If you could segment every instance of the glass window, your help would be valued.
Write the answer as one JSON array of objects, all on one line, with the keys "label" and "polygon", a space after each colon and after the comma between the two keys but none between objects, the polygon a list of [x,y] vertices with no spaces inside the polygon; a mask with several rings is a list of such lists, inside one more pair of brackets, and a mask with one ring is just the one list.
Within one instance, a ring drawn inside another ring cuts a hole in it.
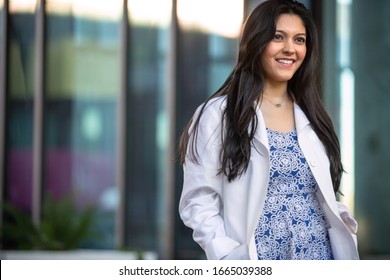
[{"label": "glass window", "polygon": [[341,191],[345,194],[340,198],[353,209],[359,224],[359,251],[362,258],[381,258],[390,255],[390,243],[387,236],[390,231],[390,207],[388,201],[390,194],[390,178],[381,174],[386,174],[390,161],[390,151],[388,143],[390,142],[390,117],[388,110],[390,103],[390,85],[389,81],[390,73],[388,63],[389,59],[387,53],[390,46],[390,42],[388,34],[390,30],[390,1],[377,0],[374,5],[362,0],[335,0],[333,1],[323,1],[324,13],[324,36],[323,40],[324,60],[324,96],[328,106],[335,117],[336,124],[339,129],[343,163],[346,171],[343,176]]},{"label": "glass window", "polygon": [[44,194],[49,193],[56,198],[71,194],[80,210],[89,205],[97,206],[98,218],[94,222],[94,227],[98,232],[100,238],[98,242],[89,241],[83,246],[95,248],[115,248],[115,213],[118,206],[118,195],[115,183],[116,165],[116,146],[117,100],[119,92],[120,38],[120,25],[122,1],[54,0],[46,0],[47,17],[45,90],[44,133]]},{"label": "glass window", "polygon": [[[198,106],[221,86],[233,69],[236,61],[238,46],[237,41],[241,28],[244,10],[244,1],[202,0],[177,0],[178,27],[177,40],[177,68],[176,85],[177,89],[176,108],[176,114],[177,138],[181,133],[184,127]],[[205,258],[198,245],[192,240],[192,231],[184,226],[182,222],[178,222],[175,231],[175,242],[178,249],[175,253],[175,258],[182,259],[194,259]],[[180,165],[176,169],[176,206],[178,201],[182,188],[182,169]]]},{"label": "glass window", "polygon": [[163,246],[163,230],[167,217],[162,215],[170,215],[164,209],[164,195],[166,191],[165,179],[167,167],[165,163],[168,141],[167,92],[169,48],[169,36],[172,7],[171,0],[129,0],[128,4],[130,33],[128,53],[129,57],[127,83],[128,88],[127,119],[128,135],[126,176],[126,237],[125,244],[127,248],[147,250],[160,251]]},{"label": "glass window", "polygon": [[389,112],[390,102],[390,75],[388,50],[390,49],[390,40],[388,35],[390,31],[390,2],[386,0],[380,0],[371,5],[366,1],[354,0],[351,4],[350,67],[354,77],[353,83],[354,102],[355,154],[354,158],[355,168],[355,211],[360,223],[360,248],[363,254],[368,257],[382,258],[376,255],[390,255],[390,243],[388,236],[390,229],[390,204],[388,203],[390,195],[390,177],[380,175],[387,174],[390,163],[390,116]]},{"label": "glass window", "polygon": [[29,213],[31,212],[32,194],[32,151],[33,107],[34,81],[35,19],[35,10],[36,0],[25,1],[17,0],[13,0],[9,2],[8,43],[8,51],[7,55],[8,59],[7,118],[6,138],[7,148],[6,165],[7,173],[6,180],[5,199],[20,208]]},{"label": "glass window", "polygon": [[4,19],[3,11],[4,13],[3,8],[4,8],[3,6],[4,4],[2,0],[0,3],[0,41],[4,40],[3,39],[3,17]]}]

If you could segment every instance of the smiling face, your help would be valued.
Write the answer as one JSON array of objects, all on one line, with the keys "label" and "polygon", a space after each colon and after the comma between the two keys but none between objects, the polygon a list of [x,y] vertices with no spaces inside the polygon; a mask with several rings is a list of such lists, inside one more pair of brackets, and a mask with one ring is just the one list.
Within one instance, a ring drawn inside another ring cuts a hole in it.
[{"label": "smiling face", "polygon": [[290,80],[301,65],[306,55],[306,29],[303,22],[299,16],[292,14],[281,14],[277,19],[275,36],[273,38],[268,44],[261,56],[261,65],[264,70],[266,82],[271,83],[285,83]]}]

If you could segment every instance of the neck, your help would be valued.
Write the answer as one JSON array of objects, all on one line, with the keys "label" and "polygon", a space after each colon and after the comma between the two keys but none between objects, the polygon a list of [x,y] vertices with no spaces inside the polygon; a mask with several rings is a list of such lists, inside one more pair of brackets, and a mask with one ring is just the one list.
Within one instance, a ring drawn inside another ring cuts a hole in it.
[{"label": "neck", "polygon": [[287,82],[280,83],[276,83],[266,82],[263,93],[266,97],[270,97],[278,99],[282,99],[288,95],[287,86]]}]

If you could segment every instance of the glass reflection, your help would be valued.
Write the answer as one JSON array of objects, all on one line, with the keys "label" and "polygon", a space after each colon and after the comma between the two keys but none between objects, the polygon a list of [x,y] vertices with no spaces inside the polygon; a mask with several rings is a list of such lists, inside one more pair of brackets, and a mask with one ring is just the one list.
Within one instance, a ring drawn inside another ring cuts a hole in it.
[{"label": "glass reflection", "polygon": [[35,10],[36,0],[14,0],[9,2],[8,55],[8,63],[7,114],[7,131],[6,169],[5,200],[9,202],[28,213],[31,213],[32,179],[32,132],[34,80],[34,67],[35,31],[34,27],[35,21]]},{"label": "glass reflection", "polygon": [[177,0],[177,13],[180,25],[184,28],[198,30],[208,33],[230,38],[234,38],[238,36],[241,28],[244,5],[243,4],[243,0],[239,1],[235,0],[215,0],[211,1],[207,0]]},{"label": "glass reflection", "polygon": [[163,246],[159,232],[167,219],[163,212],[164,194],[167,188],[164,184],[166,173],[165,161],[167,148],[168,127],[166,107],[167,97],[167,70],[169,39],[169,27],[172,7],[171,0],[129,0],[128,5],[130,30],[129,47],[128,99],[128,114],[127,118],[129,137],[127,145],[128,155],[126,198],[126,247],[148,250],[159,250],[159,246]]},{"label": "glass reflection", "polygon": [[2,42],[3,38],[3,4],[4,6],[3,2],[5,0],[3,0],[1,1],[0,2],[0,42]]},{"label": "glass reflection", "polygon": [[45,123],[44,182],[45,191],[59,198],[69,193],[73,194],[80,209],[91,204],[98,208],[99,218],[93,226],[99,231],[101,239],[97,242],[88,242],[83,246],[97,248],[115,248],[115,213],[117,206],[117,200],[107,199],[117,196],[115,182],[116,146],[116,121],[117,99],[119,92],[119,56],[121,1],[53,0],[48,0],[46,4],[47,18],[46,75],[46,90]]},{"label": "glass reflection", "polygon": [[[233,69],[236,59],[238,38],[243,18],[243,1],[221,1],[177,0],[177,6],[179,24],[177,48],[178,58],[176,83],[177,87],[176,110],[176,135],[177,139],[196,108],[209,96],[219,88]],[[204,258],[203,253],[192,239],[192,231],[179,222],[176,229],[175,244],[180,250],[176,252],[175,258],[182,259],[195,259]],[[176,174],[176,207],[182,186],[182,167],[178,166]]]}]

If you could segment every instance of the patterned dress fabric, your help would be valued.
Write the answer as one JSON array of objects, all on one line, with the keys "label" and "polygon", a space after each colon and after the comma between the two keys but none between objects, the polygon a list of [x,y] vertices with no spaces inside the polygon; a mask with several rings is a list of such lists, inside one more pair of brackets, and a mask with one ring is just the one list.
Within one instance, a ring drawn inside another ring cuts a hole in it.
[{"label": "patterned dress fabric", "polygon": [[333,259],[328,233],[328,225],[323,211],[316,196],[318,186],[306,160],[298,144],[297,134],[295,130],[285,133],[267,129],[268,138],[270,149],[270,180],[267,195],[262,214],[255,232],[256,245],[259,259],[266,260],[285,260],[289,259],[296,260],[322,260]]}]

